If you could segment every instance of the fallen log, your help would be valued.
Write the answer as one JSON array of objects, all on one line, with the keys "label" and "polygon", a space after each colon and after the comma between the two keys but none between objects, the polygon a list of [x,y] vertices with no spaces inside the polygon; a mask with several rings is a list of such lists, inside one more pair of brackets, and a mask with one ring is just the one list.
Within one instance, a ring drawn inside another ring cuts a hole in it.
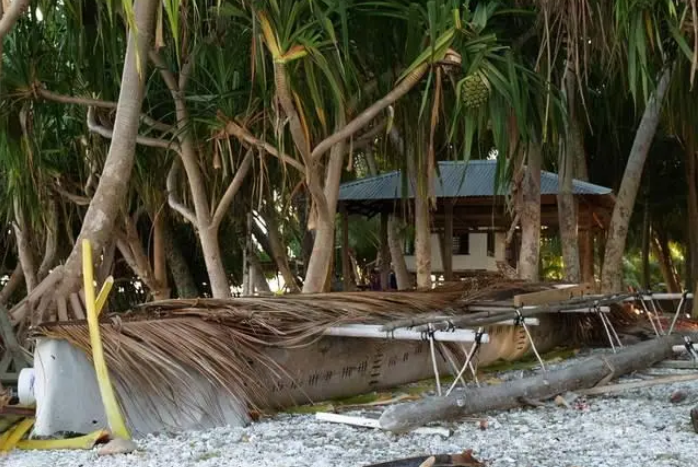
[{"label": "fallen log", "polygon": [[454,419],[468,415],[493,410],[507,409],[520,406],[522,400],[546,400],[563,393],[588,388],[605,383],[622,375],[650,367],[658,362],[672,357],[673,353],[672,347],[683,340],[681,335],[673,335],[661,337],[625,348],[614,354],[590,357],[573,366],[494,386],[486,386],[453,393],[445,397],[433,397],[410,403],[389,407],[379,419],[381,428],[395,432],[405,432],[433,421]]}]

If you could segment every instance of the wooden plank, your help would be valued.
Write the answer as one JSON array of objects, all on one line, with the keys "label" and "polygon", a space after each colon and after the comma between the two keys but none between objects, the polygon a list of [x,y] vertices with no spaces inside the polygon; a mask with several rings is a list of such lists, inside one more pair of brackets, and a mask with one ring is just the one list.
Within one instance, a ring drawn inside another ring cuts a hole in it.
[{"label": "wooden plank", "polygon": [[593,291],[591,284],[583,284],[569,287],[553,289],[517,295],[514,296],[514,306],[518,307],[536,305],[540,305],[557,302],[565,301],[574,298],[580,297]]}]

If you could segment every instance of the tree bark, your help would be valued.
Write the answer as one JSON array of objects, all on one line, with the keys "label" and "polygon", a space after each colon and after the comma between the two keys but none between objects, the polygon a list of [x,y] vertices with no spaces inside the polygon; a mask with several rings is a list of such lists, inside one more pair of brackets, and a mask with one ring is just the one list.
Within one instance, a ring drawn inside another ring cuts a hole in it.
[{"label": "tree bark", "polygon": [[[316,207],[316,232],[311,255],[302,289],[303,293],[313,293],[327,291],[330,285],[331,269],[335,252],[335,223],[336,211],[344,159],[345,147],[345,141],[340,141],[332,147],[328,164],[321,205]],[[344,121],[342,115],[338,122],[339,127],[343,126]],[[313,196],[314,200],[317,204],[317,196]]]},{"label": "tree bark", "polygon": [[518,269],[519,277],[526,280],[535,281],[539,280],[540,235],[541,231],[541,212],[540,203],[541,195],[540,188],[541,184],[542,154],[540,146],[536,144],[530,144],[528,154],[528,162],[524,176],[522,190],[522,208],[520,213],[521,231],[521,245]]},{"label": "tree bark", "polygon": [[569,117],[569,121],[565,139],[565,144],[561,146],[559,154],[559,187],[557,196],[559,220],[559,230],[561,239],[565,274],[565,280],[576,283],[581,282],[581,274],[578,232],[578,219],[576,202],[573,192],[573,181],[575,174],[575,167],[583,152],[583,142],[579,139],[580,133],[576,126],[578,125],[575,105],[576,93],[576,74],[574,66],[574,61],[570,54],[573,48],[569,47],[568,52],[567,66],[564,83]]},{"label": "tree bark", "polygon": [[607,237],[602,274],[602,292],[609,293],[620,291],[622,283],[622,267],[627,237],[628,229],[641,179],[645,161],[657,128],[665,95],[671,79],[672,71],[668,66],[663,72],[657,87],[648,102],[635,136],[619,191],[617,195],[614,209]]},{"label": "tree bark", "polygon": [[166,261],[173,279],[178,298],[195,298],[201,295],[186,259],[171,230],[171,225],[168,221],[168,226],[163,231],[163,240],[167,261]]},{"label": "tree bark", "polygon": [[256,292],[269,294],[271,291],[266,277],[263,270],[256,251],[251,251],[248,256],[251,271],[250,274],[251,284],[250,291],[253,295]]},{"label": "tree bark", "polygon": [[[691,146],[686,155],[686,165],[688,192],[687,194],[689,234],[688,248],[690,261],[687,267],[687,289],[693,289],[695,286],[695,292],[694,296],[698,296],[698,186],[698,176],[697,163],[698,155]],[[692,316],[698,319],[698,300],[693,299]]]},{"label": "tree bark", "polygon": [[415,196],[414,201],[415,209],[414,213],[415,219],[415,255],[417,282],[417,287],[421,289],[431,288],[431,277],[432,271],[431,260],[432,256],[431,243],[430,213],[427,184],[429,179],[426,169],[426,160],[414,160],[414,156],[408,155],[408,168],[411,173],[410,177],[415,188]]},{"label": "tree bark", "polygon": [[650,262],[649,260],[650,252],[650,247],[651,225],[649,203],[649,199],[647,196],[644,203],[644,210],[642,234],[642,287],[646,290],[651,290],[651,285]]},{"label": "tree bark", "polygon": [[412,278],[407,268],[404,256],[404,242],[399,230],[400,218],[393,214],[389,215],[388,238],[392,262],[395,274],[398,290],[407,290],[413,288],[413,283]]},{"label": "tree bark", "polygon": [[522,405],[522,400],[544,400],[566,392],[593,387],[603,380],[608,379],[646,368],[673,355],[672,346],[683,342],[681,336],[674,335],[659,338],[622,349],[616,354],[591,357],[565,369],[556,370],[535,376],[497,385],[493,385],[456,392],[446,397],[433,397],[415,402],[390,407],[384,411],[380,419],[381,428],[396,432],[405,432],[430,422],[454,419],[475,413],[513,408]]},{"label": "tree bark", "polygon": [[[395,272],[398,290],[406,290],[413,287],[412,278],[407,268],[404,256],[404,243],[399,231],[400,222],[399,218],[394,214],[390,214],[388,221],[388,239],[390,250],[391,261]],[[396,147],[399,154],[404,156],[404,143],[394,127],[389,135],[391,140]],[[378,170],[374,153],[370,150],[365,153],[371,176],[378,176]]]},{"label": "tree bark", "polygon": [[653,229],[652,244],[652,250],[659,264],[667,289],[668,293],[679,293],[680,289],[675,272],[667,241],[664,234]]},{"label": "tree bark", "polygon": [[98,185],[84,218],[81,230],[75,245],[63,269],[64,275],[59,292],[60,296],[65,297],[80,286],[82,241],[89,238],[94,252],[99,252],[111,236],[114,224],[127,192],[135,156],[136,142],[147,73],[147,56],[153,40],[157,3],[153,0],[136,0],[134,7],[135,11],[135,27],[129,31],[128,41],[114,126],[113,137]]},{"label": "tree bark", "polygon": [[23,277],[23,270],[21,264],[18,263],[14,270],[10,276],[9,281],[5,285],[0,291],[0,306],[6,306],[8,303],[12,295],[21,285]]},{"label": "tree bark", "polygon": [[167,259],[164,240],[165,235],[164,233],[165,225],[163,213],[156,213],[152,222],[153,230],[153,273],[155,281],[163,292],[162,293],[166,298],[170,298],[170,289],[168,284],[167,265]]},{"label": "tree bark", "polygon": [[[273,259],[284,280],[285,285],[291,293],[296,293],[301,291],[297,279],[290,268],[286,246],[282,240],[275,212],[264,212],[262,213],[267,229],[267,233],[265,241],[269,250],[265,247],[263,241],[260,242],[265,250]],[[256,224],[253,227],[253,232],[259,241],[264,235]]]}]

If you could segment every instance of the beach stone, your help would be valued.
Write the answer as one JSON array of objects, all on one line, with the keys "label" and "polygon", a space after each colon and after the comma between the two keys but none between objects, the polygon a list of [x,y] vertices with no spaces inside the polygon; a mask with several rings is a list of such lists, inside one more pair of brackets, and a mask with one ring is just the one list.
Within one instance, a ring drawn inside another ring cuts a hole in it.
[{"label": "beach stone", "polygon": [[97,453],[100,457],[101,456],[120,454],[127,454],[132,452],[136,450],[137,446],[135,442],[128,440],[120,438],[115,438],[110,441],[98,450]]}]

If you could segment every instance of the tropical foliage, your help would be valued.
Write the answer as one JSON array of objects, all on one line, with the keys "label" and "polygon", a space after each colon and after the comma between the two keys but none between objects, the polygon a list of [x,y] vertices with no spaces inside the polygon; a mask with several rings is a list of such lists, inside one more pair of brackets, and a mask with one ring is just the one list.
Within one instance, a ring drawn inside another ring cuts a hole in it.
[{"label": "tropical foliage", "polygon": [[[400,242],[413,233],[417,257],[417,286],[430,285],[431,181],[439,160],[497,157],[497,184],[510,194],[508,210],[522,212],[514,189],[538,156],[543,168],[612,187],[618,194],[617,210],[607,239],[591,240],[597,256],[611,258],[594,272],[616,288],[626,270],[625,286],[669,285],[693,287],[698,276],[698,203],[696,192],[696,69],[698,46],[696,3],[674,0],[465,1],[461,0],[263,0],[85,1],[13,0],[1,19],[2,61],[0,72],[0,217],[0,273],[24,280],[8,281],[0,300],[14,305],[45,280],[59,284],[57,295],[43,301],[44,291],[32,298],[31,315],[38,321],[80,314],[79,291],[75,284],[76,240],[98,226],[99,277],[116,276],[118,290],[112,307],[125,308],[147,299],[264,292],[268,279],[279,277],[288,292],[328,290],[342,270],[339,251],[337,201],[339,182],[397,169],[407,172],[422,196],[410,208],[414,224],[390,223],[390,234]],[[577,279],[579,251],[575,225],[561,223],[561,236],[546,234],[536,261],[541,277]],[[378,257],[379,219],[350,221],[349,230],[354,279],[363,280]],[[133,147],[124,142],[128,97],[140,111]],[[575,207],[561,199],[561,219],[568,217]]]}]

